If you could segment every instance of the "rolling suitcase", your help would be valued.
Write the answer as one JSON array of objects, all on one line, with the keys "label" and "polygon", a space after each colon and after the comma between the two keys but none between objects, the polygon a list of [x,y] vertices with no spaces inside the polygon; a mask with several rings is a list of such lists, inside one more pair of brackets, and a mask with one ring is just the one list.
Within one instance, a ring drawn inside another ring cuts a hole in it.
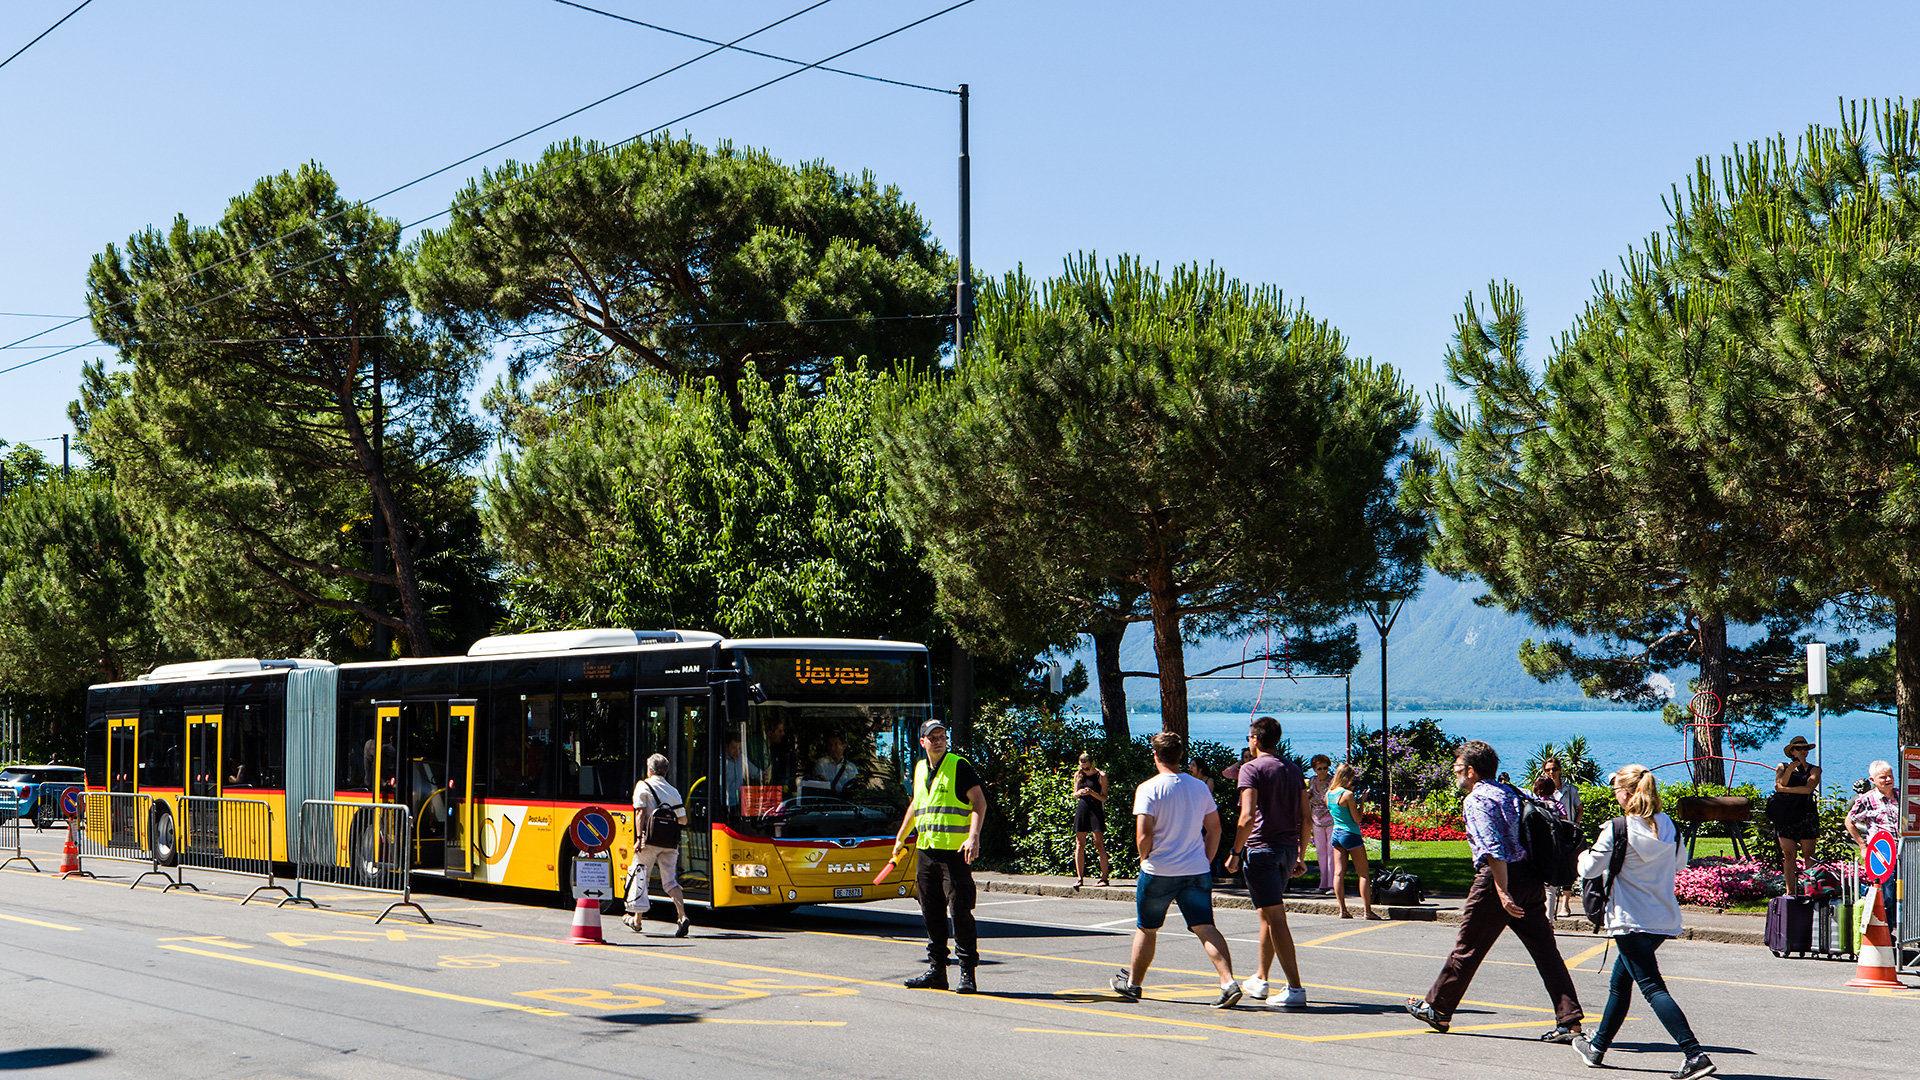
[{"label": "rolling suitcase", "polygon": [[1806,954],[1812,950],[1814,925],[1815,901],[1804,896],[1777,896],[1768,901],[1764,935],[1765,946],[1777,957],[1793,953]]}]

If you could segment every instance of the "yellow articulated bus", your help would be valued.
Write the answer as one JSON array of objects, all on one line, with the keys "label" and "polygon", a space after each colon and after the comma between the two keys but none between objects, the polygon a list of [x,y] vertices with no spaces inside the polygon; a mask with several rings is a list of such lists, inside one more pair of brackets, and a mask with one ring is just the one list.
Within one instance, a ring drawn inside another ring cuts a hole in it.
[{"label": "yellow articulated bus", "polygon": [[[875,885],[902,816],[918,726],[932,714],[927,650],[916,643],[841,639],[725,639],[705,631],[604,629],[533,633],[483,639],[463,656],[338,665],[316,660],[229,659],[165,665],[136,680],[89,688],[86,766],[90,790],[148,793],[154,799],[139,839],[166,865],[177,859],[175,821],[184,819],[184,795],[264,801],[272,809],[272,858],[290,863],[303,804],[310,800],[402,804],[413,813],[413,872],[571,895],[569,823],[582,807],[601,806],[615,817],[614,874],[619,882],[633,856],[632,791],[651,754],[664,754],[689,816],[680,841],[679,876],[688,898],[718,906],[845,902],[912,895],[911,862]],[[363,842],[354,826],[341,843]]]}]

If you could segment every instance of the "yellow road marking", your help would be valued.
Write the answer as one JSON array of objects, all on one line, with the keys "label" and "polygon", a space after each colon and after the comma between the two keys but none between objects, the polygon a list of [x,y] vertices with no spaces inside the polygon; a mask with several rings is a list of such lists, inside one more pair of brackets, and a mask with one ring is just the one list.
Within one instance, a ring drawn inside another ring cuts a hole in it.
[{"label": "yellow road marking", "polygon": [[1579,965],[1590,959],[1603,953],[1610,946],[1610,941],[1604,941],[1600,944],[1593,946],[1566,960],[1566,966],[1570,971],[1579,969]]},{"label": "yellow road marking", "polygon": [[700,1017],[697,1022],[727,1024],[771,1026],[847,1026],[845,1021],[794,1020],[767,1020],[711,1017]]},{"label": "yellow road marking", "polygon": [[1310,941],[1299,943],[1299,947],[1306,947],[1319,946],[1325,943],[1397,925],[1390,921],[1371,922],[1364,926],[1354,929],[1333,934]]},{"label": "yellow road marking", "polygon": [[163,942],[172,941],[190,941],[208,945],[218,946],[241,949],[253,949],[254,945],[227,940],[225,935],[166,937],[156,939]]},{"label": "yellow road marking", "polygon": [[163,945],[162,948],[199,956],[219,959],[375,988],[458,1002],[512,1010],[543,1016],[571,1016],[564,1012],[487,999],[454,994],[379,980],[370,979],[296,965],[286,964],[175,945]]},{"label": "yellow road marking", "polygon": [[1121,1033],[1035,1028],[1014,1028],[1015,1032],[1073,1035],[1109,1038],[1145,1038],[1149,1039],[1205,1041],[1210,1037],[1198,1035],[1174,1035],[1151,1033]]},{"label": "yellow road marking", "polygon": [[0,914],[0,919],[4,919],[9,921],[52,929],[77,932],[83,929],[79,927],[43,921],[14,915]]}]

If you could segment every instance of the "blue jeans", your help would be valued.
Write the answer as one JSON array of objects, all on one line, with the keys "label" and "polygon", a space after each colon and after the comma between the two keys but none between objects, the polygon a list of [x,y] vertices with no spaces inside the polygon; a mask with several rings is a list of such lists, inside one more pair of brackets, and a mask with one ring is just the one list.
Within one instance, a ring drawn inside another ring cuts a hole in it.
[{"label": "blue jeans", "polygon": [[1168,907],[1176,902],[1188,927],[1213,924],[1210,874],[1162,876],[1141,871],[1138,876],[1136,886],[1136,919],[1138,928],[1158,931],[1164,924]]},{"label": "blue jeans", "polygon": [[1635,932],[1614,936],[1613,941],[1617,954],[1610,981],[1609,996],[1598,1028],[1591,1040],[1594,1049],[1604,1051],[1626,1018],[1632,983],[1637,983],[1641,993],[1685,1056],[1690,1058],[1701,1052],[1701,1047],[1684,1014],[1671,997],[1658,968],[1656,950],[1667,938],[1659,935]]}]

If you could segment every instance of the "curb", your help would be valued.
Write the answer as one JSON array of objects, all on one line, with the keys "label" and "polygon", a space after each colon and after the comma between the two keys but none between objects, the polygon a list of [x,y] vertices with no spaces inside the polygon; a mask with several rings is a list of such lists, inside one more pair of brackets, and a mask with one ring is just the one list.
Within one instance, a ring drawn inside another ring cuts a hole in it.
[{"label": "curb", "polygon": [[[1006,894],[1098,900],[1133,903],[1135,891],[1129,886],[1084,886],[1080,888],[1046,882],[982,878],[978,881],[981,891]],[[1412,921],[1457,924],[1462,916],[1460,906],[1430,903],[1412,906],[1375,906],[1390,921]],[[1681,939],[1725,944],[1763,946],[1763,930],[1714,926],[1686,926],[1680,935]],[[1338,904],[1315,896],[1289,896],[1286,901],[1287,911],[1303,914],[1338,916]],[[1560,918],[1553,921],[1558,937],[1584,937],[1599,940],[1604,936],[1594,932],[1584,918]],[[1241,892],[1216,889],[1213,895],[1213,907],[1234,910],[1254,910],[1250,900]]]}]

